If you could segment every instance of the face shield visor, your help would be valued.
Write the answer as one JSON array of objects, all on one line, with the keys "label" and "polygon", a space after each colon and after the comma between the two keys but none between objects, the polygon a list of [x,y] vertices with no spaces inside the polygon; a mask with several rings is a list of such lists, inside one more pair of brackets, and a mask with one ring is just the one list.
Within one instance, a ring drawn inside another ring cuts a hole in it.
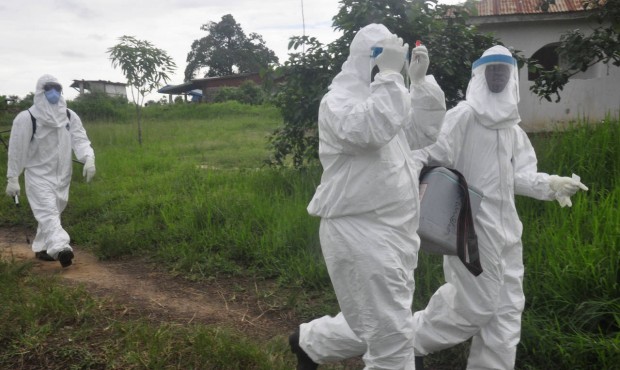
[{"label": "face shield visor", "polygon": [[487,50],[481,57],[472,64],[472,77],[469,83],[466,94],[466,101],[475,111],[485,126],[498,128],[513,125],[519,122],[520,118],[518,113],[519,91],[517,63],[508,49],[498,45]]},{"label": "face shield visor", "polygon": [[499,54],[483,56],[472,65],[474,71],[480,68],[484,68],[484,73],[483,73],[487,88],[493,93],[499,93],[503,91],[512,77],[515,81],[517,80],[516,71],[516,60],[511,56]]}]

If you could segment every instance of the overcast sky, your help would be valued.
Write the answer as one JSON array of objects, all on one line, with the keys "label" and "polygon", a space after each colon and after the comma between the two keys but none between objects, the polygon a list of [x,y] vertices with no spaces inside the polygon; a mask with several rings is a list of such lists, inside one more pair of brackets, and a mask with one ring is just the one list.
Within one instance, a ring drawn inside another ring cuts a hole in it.
[{"label": "overcast sky", "polygon": [[[35,90],[36,81],[43,74],[51,74],[58,78],[65,88],[65,98],[74,99],[78,92],[68,87],[74,79],[101,80],[116,82],[127,82],[120,69],[113,69],[106,50],[118,43],[118,38],[126,34],[151,42],[154,46],[167,52],[178,66],[171,78],[170,84],[182,83],[186,60],[192,42],[205,36],[207,32],[199,30],[202,25],[211,21],[219,22],[224,14],[231,14],[247,35],[253,32],[260,34],[268,47],[276,53],[282,64],[287,58],[289,37],[304,34],[302,19],[305,19],[305,34],[316,38],[323,43],[329,43],[341,35],[332,29],[332,18],[339,9],[338,0],[305,0],[302,14],[302,0],[70,0],[20,0],[0,2],[0,57],[0,95],[15,95],[22,97]],[[146,98],[158,100],[164,95],[156,93]]]}]

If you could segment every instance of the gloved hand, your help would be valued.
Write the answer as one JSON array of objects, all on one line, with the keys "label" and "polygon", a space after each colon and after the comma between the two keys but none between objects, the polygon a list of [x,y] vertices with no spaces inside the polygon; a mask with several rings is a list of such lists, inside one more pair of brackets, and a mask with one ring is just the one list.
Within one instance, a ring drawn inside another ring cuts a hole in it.
[{"label": "gloved hand", "polygon": [[96,171],[95,167],[94,158],[90,157],[86,157],[86,158],[83,169],[83,175],[86,179],[86,182],[89,183],[95,175]]},{"label": "gloved hand", "polygon": [[381,41],[378,46],[383,48],[382,52],[376,57],[376,63],[379,69],[379,73],[386,73],[393,72],[400,73],[404,66],[408,49],[408,44],[403,44],[403,40],[395,35],[393,35]]},{"label": "gloved hand", "polygon": [[581,182],[579,176],[573,174],[572,178],[566,177],[562,177],[555,175],[551,175],[549,178],[549,185],[551,189],[556,193],[555,196],[556,199],[562,207],[566,206],[571,207],[572,203],[570,197],[576,193],[580,189],[586,191],[589,189]]},{"label": "gloved hand", "polygon": [[8,177],[7,180],[6,194],[11,197],[19,196],[20,194],[20,187],[19,183],[18,178],[14,177]]},{"label": "gloved hand", "polygon": [[408,73],[412,84],[419,84],[423,82],[425,78],[429,65],[429,60],[427,48],[423,45],[416,47],[412,50],[410,64],[409,63]]}]

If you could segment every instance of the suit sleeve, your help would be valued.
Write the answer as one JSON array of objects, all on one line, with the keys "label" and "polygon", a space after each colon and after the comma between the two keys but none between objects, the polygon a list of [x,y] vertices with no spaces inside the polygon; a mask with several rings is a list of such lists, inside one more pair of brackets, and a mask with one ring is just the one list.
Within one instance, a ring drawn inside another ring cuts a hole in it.
[{"label": "suit sleeve", "polygon": [[18,178],[23,171],[26,165],[30,143],[33,132],[31,119],[29,114],[26,110],[18,114],[14,120],[12,126],[9,141],[7,173],[7,178],[12,177]]},{"label": "suit sleeve", "polygon": [[72,148],[78,161],[83,163],[86,159],[86,157],[92,157],[94,160],[94,151],[91,145],[91,143],[83,126],[82,122],[80,118],[74,111],[70,111],[71,115],[70,124],[71,139],[72,143]]},{"label": "suit sleeve", "polygon": [[515,194],[529,197],[541,200],[555,200],[555,192],[550,189],[549,184],[549,175],[546,173],[538,172],[537,167],[537,158],[535,152],[527,135],[521,128],[515,127],[516,133],[515,138],[513,158],[514,174],[514,184]]}]

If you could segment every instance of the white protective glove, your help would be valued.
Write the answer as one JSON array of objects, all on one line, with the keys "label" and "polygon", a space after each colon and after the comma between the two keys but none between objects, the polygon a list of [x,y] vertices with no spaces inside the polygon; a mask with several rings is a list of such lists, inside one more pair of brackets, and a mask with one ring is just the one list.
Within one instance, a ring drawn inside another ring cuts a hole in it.
[{"label": "white protective glove", "polygon": [[8,177],[7,180],[6,194],[10,197],[20,196],[20,187],[19,183],[18,178],[14,177]]},{"label": "white protective glove", "polygon": [[376,59],[376,63],[379,69],[379,73],[384,74],[393,72],[400,73],[404,66],[408,49],[408,44],[403,44],[403,40],[395,35],[393,35],[381,41],[377,46],[382,47],[383,49]]},{"label": "white protective glove", "polygon": [[89,183],[95,175],[96,171],[95,167],[94,158],[90,157],[86,157],[86,158],[83,169],[83,176],[86,178],[86,182]]},{"label": "white protective glove", "polygon": [[422,45],[413,48],[411,55],[411,59],[409,65],[408,72],[412,85],[421,84],[425,79],[429,65],[429,58],[427,48]]},{"label": "white protective glove", "polygon": [[566,206],[571,207],[572,205],[570,198],[573,195],[580,189],[587,192],[588,188],[584,184],[580,182],[580,177],[574,174],[573,173],[572,178],[566,177],[562,177],[555,175],[551,175],[549,178],[549,185],[551,189],[556,193],[555,196],[561,207],[565,207]]}]

